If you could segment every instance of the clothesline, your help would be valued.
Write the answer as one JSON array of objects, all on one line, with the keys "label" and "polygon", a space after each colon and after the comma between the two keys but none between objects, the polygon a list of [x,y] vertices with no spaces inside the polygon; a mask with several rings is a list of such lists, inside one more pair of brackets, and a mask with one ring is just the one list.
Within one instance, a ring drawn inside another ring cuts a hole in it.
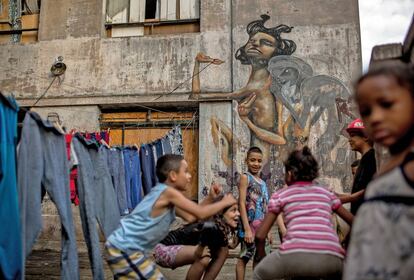
[{"label": "clothesline", "polygon": [[[8,225],[8,234],[0,237],[5,249],[0,254],[0,267],[9,269],[6,274],[17,280],[24,271],[24,262],[36,242],[37,237],[42,229],[41,217],[42,199],[42,189],[46,191],[58,210],[62,228],[62,255],[61,274],[63,279],[79,279],[79,267],[76,235],[71,208],[71,197],[75,195],[73,203],[78,203],[84,236],[94,279],[105,279],[101,258],[98,225],[102,230],[105,239],[117,227],[121,216],[129,213],[156,184],[155,167],[158,158],[166,154],[183,154],[181,127],[175,126],[166,135],[151,143],[141,145],[139,149],[110,149],[104,145],[98,145],[98,139],[102,134],[91,133],[91,140],[79,133],[65,134],[46,119],[42,119],[36,111],[25,111],[18,154],[16,149],[18,105],[12,97],[0,96],[0,127],[9,128],[0,130],[0,138],[6,140],[0,148],[0,187],[4,190],[0,210],[8,215],[1,215],[1,223]],[[68,173],[76,169],[76,173]],[[8,162],[1,162],[4,158]]]}]

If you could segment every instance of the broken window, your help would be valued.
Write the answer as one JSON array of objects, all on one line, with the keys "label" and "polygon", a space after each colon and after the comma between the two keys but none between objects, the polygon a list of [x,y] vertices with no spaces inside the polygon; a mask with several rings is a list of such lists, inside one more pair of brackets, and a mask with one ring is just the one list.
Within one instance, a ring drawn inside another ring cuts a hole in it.
[{"label": "broken window", "polygon": [[156,20],[161,21],[177,21],[184,20],[199,19],[199,0],[107,0],[107,23],[117,24],[118,23],[143,23],[147,21],[152,21]]},{"label": "broken window", "polygon": [[145,7],[145,19],[154,19],[158,18],[157,11],[157,6],[159,6],[157,2],[160,2],[157,0],[146,0]]},{"label": "broken window", "polygon": [[107,0],[106,27],[108,37],[120,37],[139,36],[157,34],[186,33],[189,32],[199,32],[200,4],[200,0]]},{"label": "broken window", "polygon": [[41,1],[39,0],[21,0],[22,14],[39,14],[40,12],[40,5]]}]

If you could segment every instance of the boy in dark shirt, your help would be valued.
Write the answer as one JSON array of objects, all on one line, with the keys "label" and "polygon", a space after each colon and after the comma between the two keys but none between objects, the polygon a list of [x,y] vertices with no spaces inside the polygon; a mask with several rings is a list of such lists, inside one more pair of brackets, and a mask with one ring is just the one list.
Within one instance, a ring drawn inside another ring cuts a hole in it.
[{"label": "boy in dark shirt", "polygon": [[363,123],[360,119],[357,119],[351,122],[346,130],[349,135],[349,142],[352,150],[359,152],[362,156],[355,174],[351,192],[351,194],[341,194],[339,197],[342,203],[351,203],[351,212],[354,216],[363,201],[365,190],[369,182],[372,180],[373,176],[376,172],[376,166],[375,151],[373,148],[373,142],[367,137]]}]

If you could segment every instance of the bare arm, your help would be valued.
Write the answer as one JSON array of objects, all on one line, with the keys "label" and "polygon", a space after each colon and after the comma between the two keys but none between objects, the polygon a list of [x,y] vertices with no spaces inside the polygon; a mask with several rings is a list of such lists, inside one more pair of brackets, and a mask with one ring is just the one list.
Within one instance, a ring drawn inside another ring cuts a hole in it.
[{"label": "bare arm", "polygon": [[[201,201],[202,202],[198,205],[203,206],[213,203],[214,201],[222,191],[222,187],[218,184],[214,184],[210,187],[209,194]],[[176,214],[181,217],[186,221],[190,223],[197,221],[197,217],[182,209],[178,206],[177,208],[176,206]]]},{"label": "bare arm", "polygon": [[[228,100],[240,100],[247,97],[253,93],[257,92],[257,90],[256,90],[245,88],[229,93],[209,93],[203,94],[201,97],[200,92],[200,90],[199,85],[195,87],[193,86],[193,94],[191,97],[201,100],[225,99]],[[195,92],[194,90],[198,90],[198,92]]]},{"label": "bare arm", "polygon": [[268,212],[265,216],[263,221],[260,226],[256,232],[255,237],[256,252],[255,261],[259,261],[266,255],[265,250],[265,243],[266,237],[268,234],[272,226],[277,218],[277,214],[276,214],[272,212]]},{"label": "bare arm", "polygon": [[232,99],[240,100],[246,97],[251,94],[257,92],[253,89],[243,88],[238,90],[230,93],[210,93],[200,96],[201,90],[201,86],[199,74],[200,72],[200,63],[207,63],[219,65],[225,62],[219,59],[214,59],[202,53],[198,53],[196,57],[193,71],[192,84],[192,93],[191,98],[194,98],[204,100],[219,99],[223,99],[234,100]]},{"label": "bare arm", "polygon": [[282,145],[286,144],[286,139],[283,137],[273,132],[261,128],[257,126],[248,118],[242,118],[252,132],[261,140],[274,145]]},{"label": "bare arm", "polygon": [[[165,192],[167,200],[172,204],[179,209],[177,213],[178,215],[183,214],[182,210],[183,211],[187,212],[192,215],[199,219],[205,219],[217,213],[226,207],[233,205],[236,201],[232,195],[230,194],[225,195],[223,199],[215,203],[210,204],[206,205],[200,205],[192,201],[187,198],[180,192],[172,188],[167,188]],[[189,218],[188,214],[182,217],[183,219]]]},{"label": "bare arm", "polygon": [[365,189],[364,189],[362,190],[361,190],[352,194],[338,194],[339,200],[340,198],[341,203],[346,203],[358,201],[358,200],[363,199],[365,191]]},{"label": "bare arm", "polygon": [[351,226],[353,222],[354,216],[347,210],[342,206],[340,206],[335,212],[346,222]]},{"label": "bare arm", "polygon": [[277,223],[279,230],[282,235],[283,238],[286,234],[287,230],[283,219],[283,215],[281,214],[280,213],[277,217],[276,223]]},{"label": "bare arm", "polygon": [[245,236],[244,238],[246,242],[251,243],[253,242],[253,238],[248,219],[247,214],[246,205],[246,201],[248,182],[248,178],[244,173],[241,177],[239,184],[239,210]]}]

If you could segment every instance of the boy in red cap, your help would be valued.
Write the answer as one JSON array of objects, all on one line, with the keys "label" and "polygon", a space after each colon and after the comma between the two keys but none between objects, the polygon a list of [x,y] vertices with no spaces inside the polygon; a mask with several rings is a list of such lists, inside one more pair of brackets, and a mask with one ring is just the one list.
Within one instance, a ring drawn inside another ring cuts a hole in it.
[{"label": "boy in red cap", "polygon": [[354,179],[351,194],[343,194],[339,196],[342,203],[351,203],[351,212],[354,216],[363,201],[365,190],[369,182],[372,180],[373,176],[376,172],[376,163],[375,152],[373,148],[373,143],[371,139],[369,139],[366,133],[364,124],[360,119],[356,119],[349,124],[346,130],[349,135],[349,142],[352,150],[358,152],[362,155]]}]

